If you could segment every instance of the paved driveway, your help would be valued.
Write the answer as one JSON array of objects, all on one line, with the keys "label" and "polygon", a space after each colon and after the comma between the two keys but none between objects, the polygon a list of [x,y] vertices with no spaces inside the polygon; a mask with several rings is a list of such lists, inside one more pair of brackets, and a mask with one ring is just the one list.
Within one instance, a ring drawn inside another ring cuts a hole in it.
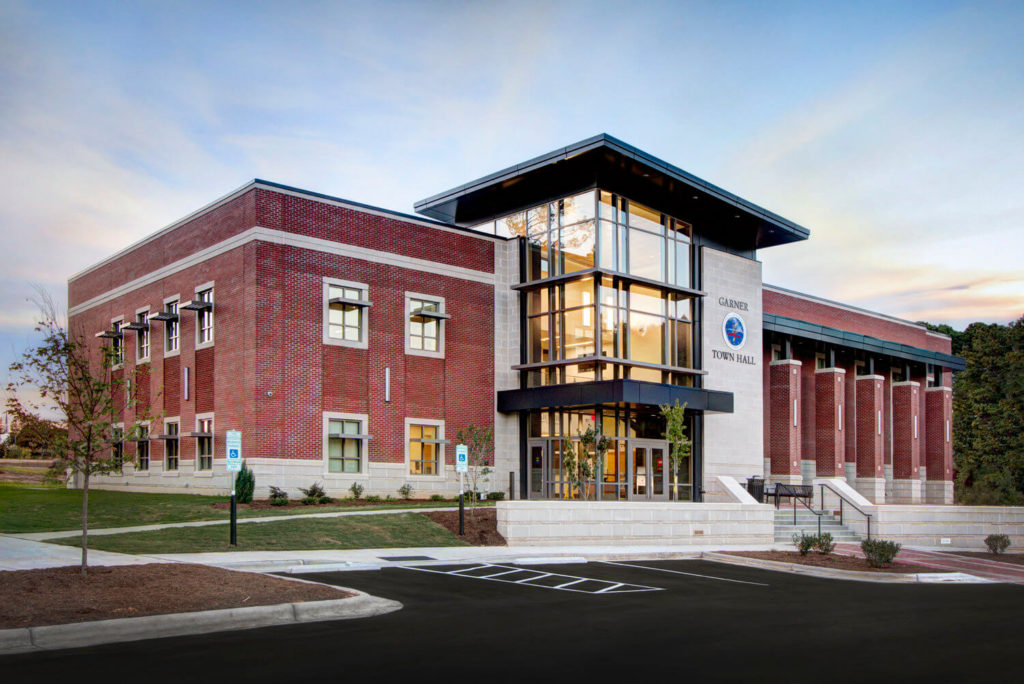
[{"label": "paved driveway", "polygon": [[656,677],[696,681],[980,681],[1018,672],[1017,654],[1024,632],[1024,588],[1014,585],[890,585],[819,579],[693,560],[571,564],[518,567],[501,563],[477,563],[303,576],[312,579],[356,588],[405,603],[403,611],[371,619],[274,628],[1,658],[5,682],[54,681],[68,677],[119,676],[149,683],[190,681],[244,681],[248,682],[464,680],[533,682],[557,679],[634,682]]}]

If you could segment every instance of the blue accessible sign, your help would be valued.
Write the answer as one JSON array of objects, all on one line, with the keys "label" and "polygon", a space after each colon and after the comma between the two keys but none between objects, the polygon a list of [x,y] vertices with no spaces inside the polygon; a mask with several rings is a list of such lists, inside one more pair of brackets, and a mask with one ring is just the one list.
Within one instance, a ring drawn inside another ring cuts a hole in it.
[{"label": "blue accessible sign", "polygon": [[241,468],[242,455],[241,440],[241,432],[236,430],[230,430],[226,432],[226,451],[227,455],[226,464],[226,468],[227,472],[240,472]]},{"label": "blue accessible sign", "polygon": [[468,472],[468,447],[465,445],[456,445],[456,460],[455,464],[457,473],[464,473]]}]

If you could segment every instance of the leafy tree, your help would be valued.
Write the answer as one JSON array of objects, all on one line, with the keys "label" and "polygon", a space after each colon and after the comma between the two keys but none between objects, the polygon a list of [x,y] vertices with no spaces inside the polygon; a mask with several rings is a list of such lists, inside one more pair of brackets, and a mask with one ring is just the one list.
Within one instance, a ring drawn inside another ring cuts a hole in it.
[{"label": "leafy tree", "polygon": [[1008,325],[973,323],[963,333],[962,355],[966,358],[966,368],[954,376],[954,455],[957,501],[970,504],[1011,505],[1024,504],[1024,376],[1024,316]]},{"label": "leafy tree", "polygon": [[[44,405],[55,407],[64,417],[67,430],[49,430],[38,435],[40,452],[55,461],[48,476],[53,480],[62,481],[82,475],[82,539],[81,572],[85,576],[88,565],[88,497],[90,480],[93,476],[119,471],[127,455],[114,446],[138,435],[146,415],[137,415],[136,422],[121,429],[117,427],[120,412],[138,407],[137,383],[124,372],[115,372],[116,357],[112,346],[103,345],[98,355],[91,355],[85,336],[79,332],[69,332],[50,297],[40,292],[40,319],[35,328],[42,336],[41,344],[25,351],[20,360],[10,364],[11,380],[7,388],[10,393],[6,408],[24,425],[39,421],[37,417]],[[17,393],[18,388],[36,388],[41,399],[37,402],[21,399]]]},{"label": "leafy tree", "polygon": [[493,434],[491,428],[482,428],[471,425],[459,429],[456,436],[458,444],[467,445],[468,461],[467,477],[470,485],[470,503],[475,515],[475,509],[478,498],[479,485],[484,483],[491,472],[490,464],[494,449],[493,440]]},{"label": "leafy tree", "polygon": [[682,406],[676,399],[675,405],[660,405],[660,411],[666,421],[666,426],[664,435],[670,446],[670,464],[673,481],[673,498],[679,501],[678,484],[678,473],[680,465],[688,463],[691,452],[691,441],[686,434],[686,427],[685,402]]},{"label": "leafy tree", "polygon": [[577,433],[578,439],[578,448],[569,441],[564,439],[562,456],[564,470],[571,487],[576,490],[578,498],[586,501],[589,497],[589,486],[591,482],[595,483],[595,500],[598,496],[598,483],[601,467],[606,453],[610,446],[610,440],[599,432],[594,426],[590,426],[584,433]]}]

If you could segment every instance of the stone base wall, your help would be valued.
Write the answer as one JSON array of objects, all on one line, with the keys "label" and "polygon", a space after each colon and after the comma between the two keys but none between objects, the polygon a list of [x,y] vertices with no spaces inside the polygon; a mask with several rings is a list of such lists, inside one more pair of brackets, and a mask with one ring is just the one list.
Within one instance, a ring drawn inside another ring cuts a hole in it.
[{"label": "stone base wall", "polygon": [[508,501],[497,503],[497,528],[510,545],[685,545],[772,544],[774,539],[774,508],[766,504],[657,502]]}]

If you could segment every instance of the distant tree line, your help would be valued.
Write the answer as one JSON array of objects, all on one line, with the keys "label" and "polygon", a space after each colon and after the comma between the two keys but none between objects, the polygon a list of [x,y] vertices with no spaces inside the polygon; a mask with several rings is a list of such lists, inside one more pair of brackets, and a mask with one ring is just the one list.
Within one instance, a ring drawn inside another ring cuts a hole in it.
[{"label": "distant tree line", "polygon": [[949,335],[952,339],[952,353],[966,358],[966,369],[954,374],[953,393],[953,439],[956,499],[960,503],[978,505],[1024,505],[1024,316],[1007,325],[974,323],[961,332],[946,325],[925,324],[929,329]]}]

